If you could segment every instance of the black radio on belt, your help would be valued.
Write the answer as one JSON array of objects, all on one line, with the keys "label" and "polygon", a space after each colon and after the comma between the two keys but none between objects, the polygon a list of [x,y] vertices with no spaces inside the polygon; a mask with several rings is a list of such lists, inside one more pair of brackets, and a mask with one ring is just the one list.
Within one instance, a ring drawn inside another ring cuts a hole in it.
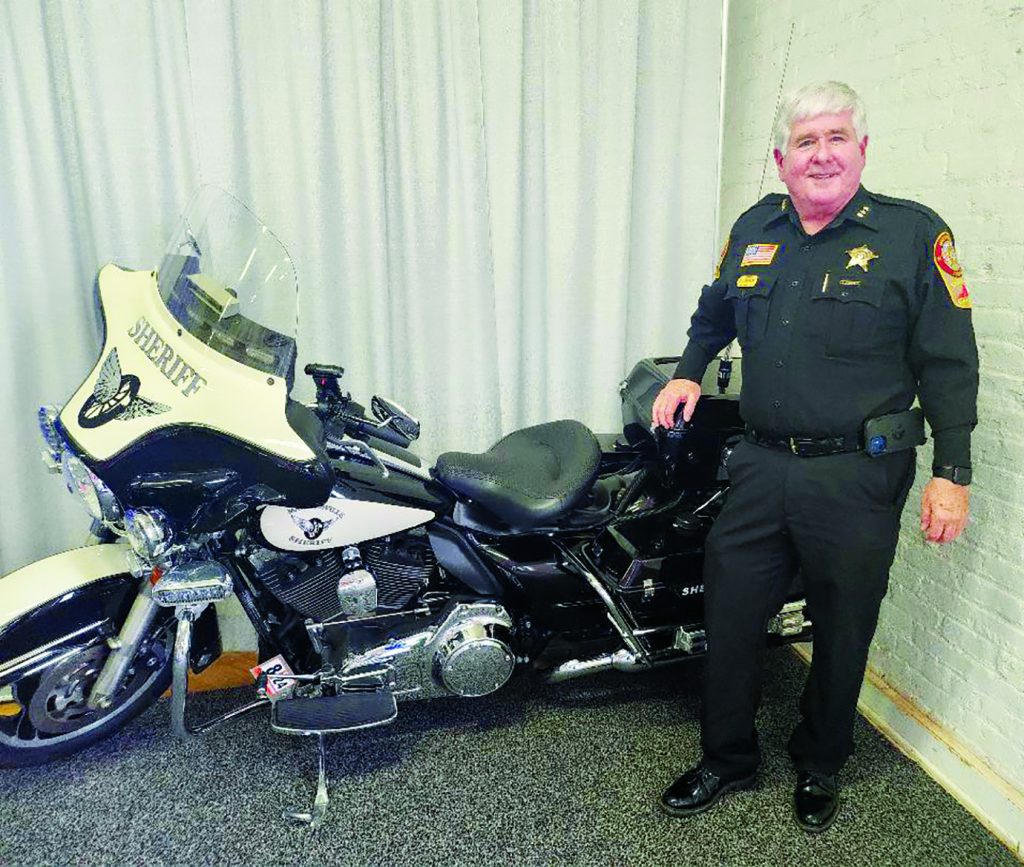
[{"label": "black radio on belt", "polygon": [[864,449],[871,458],[922,445],[926,440],[924,429],[924,417],[921,407],[915,407],[908,410],[887,414],[865,421],[863,433]]},{"label": "black radio on belt", "polygon": [[765,447],[787,450],[800,457],[826,456],[863,450],[873,458],[915,447],[925,442],[923,412],[919,407],[905,411],[892,413],[867,420],[864,424],[862,431],[826,437],[781,436],[756,430],[747,426],[746,437],[752,443]]}]

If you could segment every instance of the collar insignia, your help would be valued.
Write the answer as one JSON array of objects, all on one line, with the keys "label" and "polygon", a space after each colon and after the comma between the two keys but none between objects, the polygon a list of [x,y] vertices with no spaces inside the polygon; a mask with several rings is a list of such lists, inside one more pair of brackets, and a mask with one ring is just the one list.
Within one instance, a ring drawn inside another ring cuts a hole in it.
[{"label": "collar insignia", "polygon": [[871,206],[866,204],[860,207],[857,211],[855,215],[858,219],[862,219],[866,217],[871,210]]},{"label": "collar insignia", "polygon": [[856,266],[860,267],[863,271],[867,272],[870,261],[880,257],[865,245],[862,246],[845,251],[850,256],[849,261],[846,266],[847,269]]}]

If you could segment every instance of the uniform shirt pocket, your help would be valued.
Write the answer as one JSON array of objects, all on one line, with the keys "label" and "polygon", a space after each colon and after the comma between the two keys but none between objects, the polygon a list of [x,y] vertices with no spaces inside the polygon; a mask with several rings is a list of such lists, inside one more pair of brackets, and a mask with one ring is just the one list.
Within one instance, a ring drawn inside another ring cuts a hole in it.
[{"label": "uniform shirt pocket", "polygon": [[[724,297],[733,307],[737,337],[741,347],[746,351],[755,348],[765,335],[767,327],[773,291],[777,275],[753,274],[741,274],[729,284]],[[742,284],[755,278],[754,286],[746,286]]]},{"label": "uniform shirt pocket", "polygon": [[833,274],[833,282],[827,291],[813,296],[817,318],[825,324],[825,355],[834,358],[846,358],[862,356],[871,350],[880,315],[885,284],[883,280],[877,279],[854,282],[842,277],[836,278]]}]

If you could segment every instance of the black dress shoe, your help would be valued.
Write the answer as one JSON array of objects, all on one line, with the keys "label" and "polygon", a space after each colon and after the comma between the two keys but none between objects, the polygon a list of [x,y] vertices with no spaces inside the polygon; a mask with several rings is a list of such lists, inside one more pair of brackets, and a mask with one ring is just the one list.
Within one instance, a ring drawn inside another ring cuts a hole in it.
[{"label": "black dress shoe", "polygon": [[838,813],[840,803],[838,782],[835,775],[802,771],[798,773],[794,797],[794,812],[797,823],[805,830],[811,832],[822,832],[832,824]]},{"label": "black dress shoe", "polygon": [[716,775],[702,764],[700,764],[684,773],[665,791],[660,800],[660,808],[670,816],[678,817],[696,814],[708,809],[716,803],[727,793],[752,788],[756,779],[756,771],[743,778],[726,780]]}]

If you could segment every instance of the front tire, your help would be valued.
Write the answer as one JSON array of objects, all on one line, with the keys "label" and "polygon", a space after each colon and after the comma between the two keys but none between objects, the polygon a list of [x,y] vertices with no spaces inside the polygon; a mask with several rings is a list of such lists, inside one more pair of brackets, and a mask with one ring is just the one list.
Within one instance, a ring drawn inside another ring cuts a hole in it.
[{"label": "front tire", "polygon": [[[115,733],[152,704],[167,689],[171,681],[173,652],[173,617],[159,617],[141,646],[111,707],[100,711],[88,707],[86,701],[110,651],[103,640],[72,646],[41,670],[27,674],[12,683],[13,701],[0,702],[0,767],[20,767],[42,764],[76,752]],[[68,628],[101,610],[119,630],[136,593],[137,582],[125,576],[88,585],[64,600],[41,607],[0,634],[0,648],[15,648],[24,654],[26,639],[31,636],[31,649],[41,647],[72,631]]]}]

